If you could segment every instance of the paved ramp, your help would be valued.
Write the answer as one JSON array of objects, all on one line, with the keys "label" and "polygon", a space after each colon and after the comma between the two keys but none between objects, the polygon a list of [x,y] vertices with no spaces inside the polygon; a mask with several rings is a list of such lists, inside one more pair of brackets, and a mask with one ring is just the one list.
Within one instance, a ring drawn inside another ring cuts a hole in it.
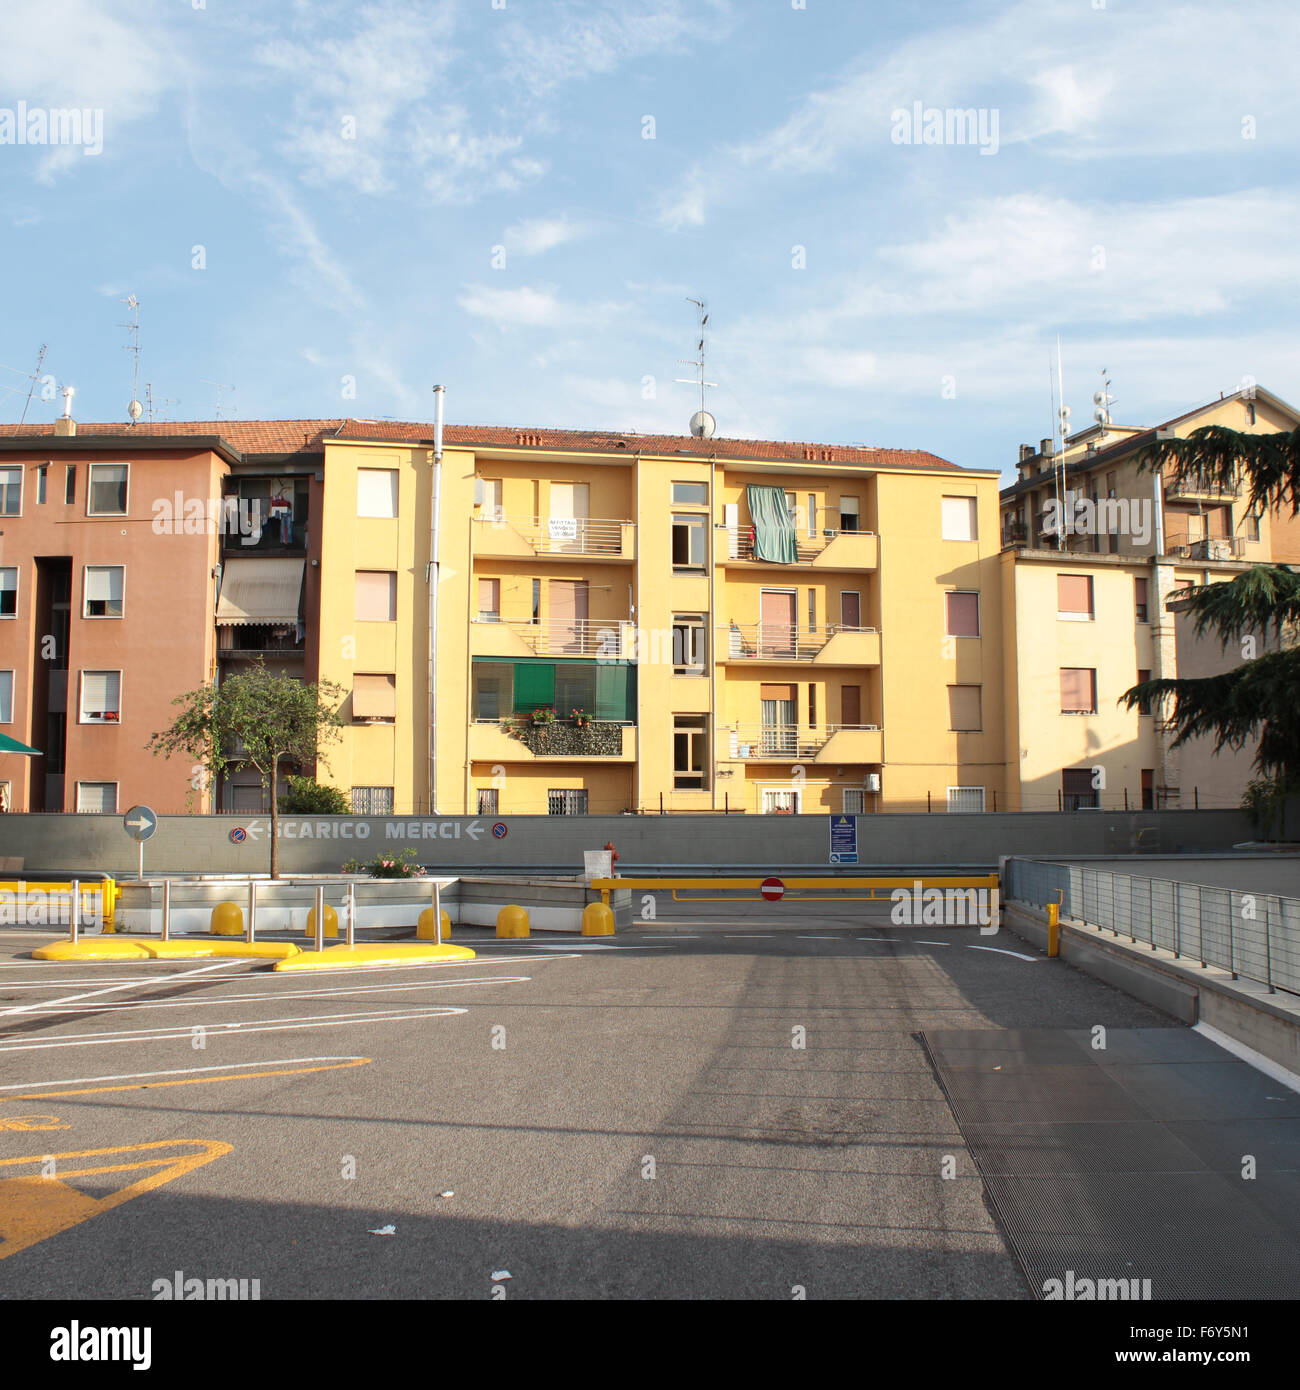
[{"label": "paved ramp", "polygon": [[[922,1038],[984,1182],[987,1197],[1033,1293],[1042,1298],[1048,1280],[1149,1280],[1153,1299],[1289,1299],[1300,1297],[1300,1096],[1193,1032],[1179,1029],[1108,1030],[1105,1050],[1094,1050],[1087,1030],[1022,1029],[924,1032]],[[1249,1155],[1256,1177],[1243,1177]]]}]

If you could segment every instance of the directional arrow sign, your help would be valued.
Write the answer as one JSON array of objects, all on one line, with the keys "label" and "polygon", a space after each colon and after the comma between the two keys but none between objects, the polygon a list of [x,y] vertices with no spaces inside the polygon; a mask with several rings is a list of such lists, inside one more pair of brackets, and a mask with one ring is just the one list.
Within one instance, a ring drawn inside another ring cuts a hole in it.
[{"label": "directional arrow sign", "polygon": [[131,808],[124,816],[123,823],[125,830],[132,839],[141,842],[145,841],[155,833],[157,826],[157,815],[150,807],[138,805]]},{"label": "directional arrow sign", "polygon": [[464,828],[467,836],[476,841],[481,837],[484,832],[477,819]]}]

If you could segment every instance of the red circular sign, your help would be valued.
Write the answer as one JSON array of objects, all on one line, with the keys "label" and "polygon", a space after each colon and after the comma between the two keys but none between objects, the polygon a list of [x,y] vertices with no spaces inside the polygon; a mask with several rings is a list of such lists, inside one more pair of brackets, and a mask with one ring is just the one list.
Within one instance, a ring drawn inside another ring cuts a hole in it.
[{"label": "red circular sign", "polygon": [[785,893],[785,884],[780,878],[771,877],[764,880],[760,886],[760,891],[764,899],[770,901],[780,901]]}]

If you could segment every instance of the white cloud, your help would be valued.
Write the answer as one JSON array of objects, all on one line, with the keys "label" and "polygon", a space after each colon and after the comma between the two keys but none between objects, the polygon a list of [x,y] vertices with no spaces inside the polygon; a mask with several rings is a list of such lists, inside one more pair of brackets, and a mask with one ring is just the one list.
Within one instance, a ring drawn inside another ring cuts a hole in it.
[{"label": "white cloud", "polygon": [[514,289],[498,289],[478,285],[466,287],[466,293],[458,299],[459,306],[469,315],[487,320],[502,328],[550,328],[595,323],[607,323],[625,312],[624,306],[608,303],[590,303],[584,304],[562,301],[552,288],[521,287]]},{"label": "white cloud", "polygon": [[526,220],[515,224],[506,230],[503,240],[508,252],[525,255],[538,255],[571,241],[579,239],[589,234],[593,228],[588,224],[570,221],[566,215],[558,218]]}]

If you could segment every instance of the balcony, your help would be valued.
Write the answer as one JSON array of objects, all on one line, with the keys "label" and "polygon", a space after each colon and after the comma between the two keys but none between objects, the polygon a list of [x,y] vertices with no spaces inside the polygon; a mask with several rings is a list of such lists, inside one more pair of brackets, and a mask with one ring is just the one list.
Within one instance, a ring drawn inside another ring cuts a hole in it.
[{"label": "balcony", "polygon": [[1168,537],[1166,549],[1168,554],[1198,561],[1230,561],[1245,559],[1245,537],[1203,538],[1190,542],[1185,533],[1174,533]]},{"label": "balcony", "polygon": [[545,559],[570,560],[575,557],[584,557],[607,563],[631,563],[635,560],[636,524],[628,520],[558,517],[526,518],[504,515],[475,519],[474,552],[476,556],[513,559]]},{"label": "balcony", "polygon": [[880,665],[881,639],[878,630],[834,624],[811,632],[801,632],[795,627],[784,624],[733,625],[717,628],[718,661],[724,663],[813,663],[827,665],[852,665],[875,666]]},{"label": "balcony", "polygon": [[1165,489],[1166,500],[1195,500],[1202,499],[1218,501],[1230,501],[1236,498],[1238,494],[1236,488],[1226,488],[1204,476],[1189,476],[1177,481],[1166,482]]},{"label": "balcony", "polygon": [[634,645],[634,629],[628,619],[589,619],[528,621],[517,619],[489,619],[481,616],[471,623],[470,656],[503,658],[539,656],[601,657],[612,660],[632,659],[626,653],[629,642]]},{"label": "balcony", "polygon": [[738,724],[728,731],[729,758],[740,761],[790,762],[797,761],[848,764],[880,764],[883,760],[883,733],[877,726],[828,724],[814,728],[796,725]]},{"label": "balcony", "polygon": [[1016,521],[1003,526],[1002,543],[1003,548],[1026,546],[1030,544],[1029,530],[1024,522]]},{"label": "balcony", "polygon": [[723,563],[729,566],[772,566],[787,571],[793,566],[853,570],[875,570],[878,566],[878,537],[872,532],[825,530],[818,537],[796,536],[797,559],[789,564],[754,556],[754,543],[749,528],[726,527],[721,529],[727,535],[727,548]]},{"label": "balcony", "polygon": [[513,733],[501,722],[479,722],[471,725],[469,732],[470,757],[472,761],[492,764],[516,762],[588,761],[633,763],[637,760],[637,726],[597,720],[583,729],[570,720],[558,720],[542,729],[524,728],[521,737]]}]

